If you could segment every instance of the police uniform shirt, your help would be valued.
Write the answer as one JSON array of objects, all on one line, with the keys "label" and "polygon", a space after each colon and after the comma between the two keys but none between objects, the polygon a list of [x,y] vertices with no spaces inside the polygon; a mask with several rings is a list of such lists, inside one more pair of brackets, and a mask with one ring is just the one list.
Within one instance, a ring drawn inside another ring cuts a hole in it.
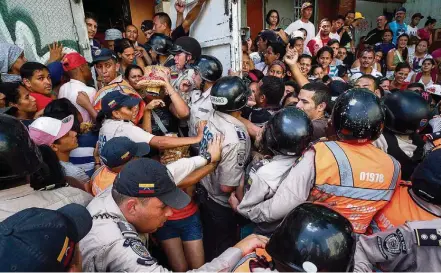
[{"label": "police uniform shirt", "polygon": [[0,222],[12,215],[27,208],[34,207],[56,210],[68,204],[74,203],[87,206],[92,199],[92,195],[82,190],[68,186],[49,190],[36,191],[28,184],[20,186],[0,191]]},{"label": "police uniform shirt", "polygon": [[245,181],[245,188],[247,189],[243,199],[237,208],[239,213],[252,221],[254,221],[256,214],[250,214],[251,209],[262,202],[273,197],[282,181],[286,176],[296,161],[297,157],[281,155],[277,155],[271,159],[264,159],[256,163],[252,166],[249,174],[249,178]]},{"label": "police uniform shirt", "polygon": [[151,134],[147,132],[141,128],[136,126],[130,121],[118,120],[106,119],[103,124],[99,132],[98,146],[100,151],[107,141],[115,137],[126,137],[135,142],[142,142],[149,143],[155,135]]},{"label": "police uniform shirt", "polygon": [[404,272],[402,271],[417,272],[441,272],[441,219],[437,219],[430,221],[421,221],[409,222],[397,228],[374,234],[370,236],[361,235],[358,240],[357,247],[355,254],[355,267],[354,272],[372,272],[374,266],[379,268],[383,271]]},{"label": "police uniform shirt", "polygon": [[[413,144],[412,145],[412,140],[410,140],[410,139],[406,141],[397,136],[396,136],[398,143],[399,147],[408,157],[412,157],[414,152],[417,148],[417,146]],[[383,134],[379,136],[379,138],[372,143],[372,144],[386,153],[387,153],[388,149],[388,144]]]},{"label": "police uniform shirt", "polygon": [[221,134],[225,137],[222,146],[221,160],[215,171],[201,180],[202,184],[208,192],[209,197],[222,206],[229,207],[228,200],[229,194],[221,191],[221,185],[233,187],[239,186],[241,179],[244,174],[244,169],[250,155],[251,141],[245,126],[239,121],[230,115],[216,111],[214,111],[209,118],[207,125],[204,130],[204,134],[203,139],[200,144],[200,153],[205,152],[209,142],[215,134]]},{"label": "police uniform shirt", "polygon": [[209,120],[208,119],[213,111],[213,108],[210,97],[211,88],[203,92],[200,90],[193,90],[191,94],[191,99],[189,107],[190,107],[190,116],[188,124],[189,128],[189,137],[197,136],[197,130],[196,126],[199,120],[205,120]]}]

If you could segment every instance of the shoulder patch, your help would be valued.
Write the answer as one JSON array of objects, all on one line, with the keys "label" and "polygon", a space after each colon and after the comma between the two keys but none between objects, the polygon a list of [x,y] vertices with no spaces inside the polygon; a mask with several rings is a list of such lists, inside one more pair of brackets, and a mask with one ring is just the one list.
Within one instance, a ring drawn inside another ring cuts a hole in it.
[{"label": "shoulder patch", "polygon": [[407,248],[406,243],[404,237],[402,233],[398,228],[395,233],[392,233],[387,236],[384,240],[382,247],[383,251],[389,253],[393,255],[397,255],[403,253],[407,253]]},{"label": "shoulder patch", "polygon": [[414,231],[416,239],[417,245],[420,246],[441,246],[441,229],[415,229]]},{"label": "shoulder patch", "polygon": [[143,243],[139,240],[130,238],[128,239],[126,239],[124,243],[124,247],[126,247],[130,246],[133,251],[139,256],[143,259],[152,259],[147,249]]},{"label": "shoulder patch", "polygon": [[256,163],[251,167],[251,172],[256,173],[258,170],[259,169],[265,165],[271,162],[269,159],[263,159]]},{"label": "shoulder patch", "polygon": [[246,152],[244,150],[240,150],[239,152],[238,150],[237,157],[237,163],[239,167],[244,167],[247,160],[246,156]]},{"label": "shoulder patch", "polygon": [[247,136],[244,130],[238,126],[234,126],[235,129],[238,137],[239,141],[245,141],[247,140]]},{"label": "shoulder patch", "polygon": [[134,226],[129,223],[125,221],[119,221],[117,224],[119,229],[120,229],[122,235],[127,238],[134,238],[138,237],[138,234]]}]

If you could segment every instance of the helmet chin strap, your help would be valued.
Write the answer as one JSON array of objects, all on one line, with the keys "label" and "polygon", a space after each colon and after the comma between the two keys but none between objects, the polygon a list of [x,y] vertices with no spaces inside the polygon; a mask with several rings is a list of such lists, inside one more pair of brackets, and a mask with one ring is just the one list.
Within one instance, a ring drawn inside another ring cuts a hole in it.
[{"label": "helmet chin strap", "polygon": [[206,80],[202,79],[200,86],[201,91],[206,91],[204,89],[206,85]]}]

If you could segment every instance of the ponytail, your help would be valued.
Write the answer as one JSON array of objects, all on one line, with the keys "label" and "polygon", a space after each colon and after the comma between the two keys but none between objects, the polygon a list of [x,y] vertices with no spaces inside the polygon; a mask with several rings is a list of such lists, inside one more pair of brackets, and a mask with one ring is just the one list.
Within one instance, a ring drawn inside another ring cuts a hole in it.
[{"label": "ponytail", "polygon": [[[95,125],[93,129],[91,130],[95,133],[99,133],[100,130],[104,121],[111,118],[109,115],[101,110],[97,115]],[[109,114],[111,115],[111,113]]]},{"label": "ponytail", "polygon": [[425,24],[425,27],[429,25],[437,22],[437,20],[429,16],[428,15],[427,20]]}]

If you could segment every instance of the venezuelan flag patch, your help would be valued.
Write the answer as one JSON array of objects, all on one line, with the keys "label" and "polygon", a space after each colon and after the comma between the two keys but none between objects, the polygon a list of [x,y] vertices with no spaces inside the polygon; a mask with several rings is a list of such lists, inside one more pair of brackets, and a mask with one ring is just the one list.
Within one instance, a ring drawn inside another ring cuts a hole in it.
[{"label": "venezuelan flag patch", "polygon": [[154,187],[155,187],[154,184],[139,184],[139,193],[142,194],[151,194],[155,192]]}]

